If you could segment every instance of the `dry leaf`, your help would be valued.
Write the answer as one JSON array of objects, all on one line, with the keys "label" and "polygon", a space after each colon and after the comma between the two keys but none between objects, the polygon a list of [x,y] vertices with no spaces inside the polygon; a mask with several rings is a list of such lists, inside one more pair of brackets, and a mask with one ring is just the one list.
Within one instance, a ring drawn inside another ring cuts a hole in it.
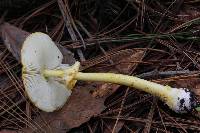
[{"label": "dry leaf", "polygon": [[29,34],[29,33],[18,28],[9,24],[10,23],[2,23],[4,24],[0,25],[0,29],[1,37],[8,50],[9,50],[18,61],[20,60],[20,53],[22,45],[25,39]]},{"label": "dry leaf", "polygon": [[[12,54],[16,59],[17,60],[20,62],[20,57],[22,45],[25,39],[30,33],[27,32],[12,25],[8,23],[4,23],[0,25],[0,35],[2,39],[4,42],[4,44],[7,48]],[[58,47],[61,51],[62,52],[64,57],[63,62],[65,63],[72,64],[76,61],[75,60],[72,53],[68,50],[60,45],[58,45]]]},{"label": "dry leaf", "polygon": [[0,131],[0,133],[18,133],[16,131],[8,130],[4,130]]}]

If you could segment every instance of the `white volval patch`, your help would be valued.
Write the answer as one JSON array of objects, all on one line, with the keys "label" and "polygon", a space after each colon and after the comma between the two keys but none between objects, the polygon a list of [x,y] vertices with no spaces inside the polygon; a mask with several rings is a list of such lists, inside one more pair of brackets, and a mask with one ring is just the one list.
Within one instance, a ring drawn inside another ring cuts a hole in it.
[{"label": "white volval patch", "polygon": [[44,34],[45,33],[36,32],[27,37],[23,45],[23,47],[21,51],[21,59],[23,66],[22,77],[26,92],[28,96],[34,105],[40,109],[47,112],[51,112],[60,108],[63,106],[71,94],[71,90],[66,88],[65,82],[61,82],[55,77],[49,78],[45,78],[42,72],[45,69],[49,69],[64,68],[68,67],[67,65],[63,65],[61,64],[63,57],[62,53],[60,51],[48,35]]},{"label": "white volval patch", "polygon": [[185,88],[173,88],[170,93],[170,98],[171,98],[169,103],[167,103],[169,107],[173,110],[178,113],[185,113],[191,110],[192,109],[192,105],[193,101],[191,100],[193,100],[192,96],[193,96],[189,90]]}]

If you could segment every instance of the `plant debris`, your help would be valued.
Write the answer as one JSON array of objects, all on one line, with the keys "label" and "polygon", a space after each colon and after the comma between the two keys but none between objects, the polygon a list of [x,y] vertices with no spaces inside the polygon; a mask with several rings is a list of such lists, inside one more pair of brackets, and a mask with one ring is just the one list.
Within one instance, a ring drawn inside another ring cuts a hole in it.
[{"label": "plant debris", "polygon": [[30,33],[38,31],[44,32],[51,36],[58,45],[64,56],[63,62],[72,64],[77,60],[81,61],[81,71],[109,72],[122,73],[130,75],[135,75],[156,82],[176,87],[186,87],[191,89],[197,94],[197,98],[200,98],[199,71],[200,67],[199,60],[200,20],[200,10],[199,1],[188,0],[184,1],[180,0],[172,1],[132,1],[128,0],[124,1],[104,0],[90,0],[84,1],[76,0],[72,1],[66,0],[34,1],[12,0],[2,0],[0,3],[0,10],[2,13],[0,16],[0,93],[0,132],[13,132],[18,131],[31,132],[96,132],[100,133],[107,132],[189,132],[200,132],[200,115],[196,112],[191,112],[191,114],[180,115],[173,112],[169,108],[156,98],[148,94],[122,86],[104,83],[78,82],[75,90],[67,103],[61,110],[51,113],[44,113],[33,106],[27,98],[24,89],[21,78],[20,50],[24,39]]}]

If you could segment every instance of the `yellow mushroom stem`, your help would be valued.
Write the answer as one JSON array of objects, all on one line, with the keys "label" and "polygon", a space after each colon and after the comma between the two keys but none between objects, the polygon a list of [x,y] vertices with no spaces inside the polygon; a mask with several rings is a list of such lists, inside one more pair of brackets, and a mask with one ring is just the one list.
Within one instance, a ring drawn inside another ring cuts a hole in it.
[{"label": "yellow mushroom stem", "polygon": [[[169,93],[172,89],[174,89],[169,86],[165,86],[152,82],[142,79],[132,76],[125,75],[121,74],[109,73],[85,73],[79,72],[73,73],[73,71],[63,70],[44,70],[43,73],[45,77],[52,77],[50,76],[60,77],[62,78],[66,73],[67,72],[72,78],[70,79],[74,80],[91,81],[96,81],[113,83],[127,86],[132,87],[137,89],[151,94],[158,97],[163,101],[168,101],[170,96]],[[72,75],[74,76],[71,76]]]},{"label": "yellow mushroom stem", "polygon": [[173,89],[169,86],[165,86],[152,82],[142,79],[132,76],[125,75],[121,74],[109,73],[85,73],[79,72],[75,75],[74,79],[78,80],[87,81],[97,81],[113,83],[121,85],[123,85],[135,88],[142,91],[152,94],[152,95],[160,97],[161,100],[166,101],[169,96],[168,93]]},{"label": "yellow mushroom stem", "polygon": [[44,77],[60,77],[60,78],[64,77],[65,73],[65,71],[63,70],[49,70],[45,69],[44,71],[43,69],[43,73]]}]

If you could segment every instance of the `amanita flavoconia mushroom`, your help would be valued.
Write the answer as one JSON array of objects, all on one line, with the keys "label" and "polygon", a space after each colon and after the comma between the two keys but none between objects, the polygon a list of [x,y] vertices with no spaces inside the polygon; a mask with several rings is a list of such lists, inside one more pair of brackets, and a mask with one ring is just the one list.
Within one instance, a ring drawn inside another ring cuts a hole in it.
[{"label": "amanita flavoconia mushroom", "polygon": [[67,100],[70,95],[73,88],[77,80],[90,81],[100,81],[107,82],[124,85],[138,89],[156,96],[165,103],[174,111],[178,113],[185,113],[192,110],[196,106],[196,102],[193,94],[189,89],[183,88],[173,88],[169,86],[165,86],[145,80],[132,76],[110,73],[86,73],[78,72],[80,64],[78,61],[74,65],[70,66],[67,64],[62,64],[63,57],[61,53],[55,44],[48,35],[44,34],[45,33],[36,32],[27,37],[23,45],[21,52],[21,58],[23,67],[22,71],[22,75],[24,86],[29,98],[33,102],[35,106],[42,110],[47,112],[51,112],[58,109],[62,107]]}]

